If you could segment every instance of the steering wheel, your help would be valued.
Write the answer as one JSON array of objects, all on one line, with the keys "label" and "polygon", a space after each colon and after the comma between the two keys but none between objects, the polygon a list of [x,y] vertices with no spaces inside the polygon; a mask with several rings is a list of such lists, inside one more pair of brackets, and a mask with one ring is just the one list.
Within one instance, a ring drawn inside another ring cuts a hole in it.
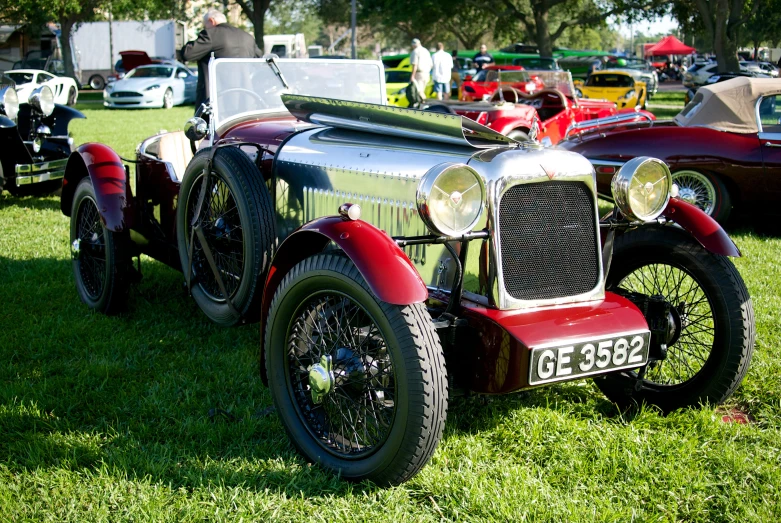
[{"label": "steering wheel", "polygon": [[[513,103],[518,103],[521,97],[520,92],[516,89],[512,87],[500,87],[495,91],[489,99],[489,102],[496,103],[500,101],[503,94],[505,100],[503,101]],[[509,93],[512,95],[512,99],[508,99],[507,93]]]},{"label": "steering wheel", "polygon": [[260,103],[261,109],[269,107],[267,102],[259,95],[255,92],[249,89],[237,87],[236,88],[232,88],[221,91],[218,95],[218,99],[232,92],[242,92],[248,94]]}]

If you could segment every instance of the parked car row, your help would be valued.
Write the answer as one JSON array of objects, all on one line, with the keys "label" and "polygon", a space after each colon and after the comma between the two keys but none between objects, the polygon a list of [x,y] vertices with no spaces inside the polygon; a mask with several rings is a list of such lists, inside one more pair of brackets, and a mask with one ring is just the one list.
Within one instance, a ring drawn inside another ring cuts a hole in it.
[{"label": "parked car row", "polygon": [[[645,403],[666,411],[726,401],[740,384],[753,355],[755,328],[751,298],[731,259],[741,253],[719,224],[701,208],[678,168],[697,173],[698,164],[667,155],[666,147],[715,142],[717,133],[730,136],[713,148],[742,147],[752,136],[761,143],[775,143],[776,106],[764,100],[781,95],[780,84],[741,79],[702,88],[673,124],[656,123],[631,107],[624,115],[611,102],[575,98],[571,75],[564,71],[533,71],[544,87],[531,95],[516,87],[518,78],[498,75],[496,91],[488,101],[439,104],[439,110],[422,111],[387,105],[386,71],[379,61],[229,59],[209,63],[209,92],[215,94],[180,131],[157,134],[141,142],[131,166],[105,144],[86,143],[70,154],[62,183],[61,210],[70,220],[70,248],[77,295],[90,308],[110,315],[126,309],[130,285],[139,279],[141,253],[179,270],[190,295],[206,318],[221,326],[260,321],[260,378],[268,385],[280,420],[296,449],[306,458],[350,480],[390,485],[410,480],[432,457],[445,428],[449,398],[455,390],[497,395],[576,379],[591,379],[607,398],[623,409]],[[558,147],[547,147],[497,123],[505,110],[531,120],[529,134],[563,140]],[[759,120],[749,118],[752,99],[730,106],[735,89],[757,97]],[[2,93],[6,121],[15,118],[12,87]],[[615,209],[600,219],[597,195],[611,198]],[[31,98],[37,119],[47,111]],[[751,175],[766,158],[752,158]]]}]

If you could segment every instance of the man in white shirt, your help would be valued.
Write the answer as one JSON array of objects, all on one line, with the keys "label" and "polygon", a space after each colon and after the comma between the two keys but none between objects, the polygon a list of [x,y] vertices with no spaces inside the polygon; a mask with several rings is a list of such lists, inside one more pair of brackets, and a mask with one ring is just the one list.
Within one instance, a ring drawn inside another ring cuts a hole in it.
[{"label": "man in white shirt", "polygon": [[[412,66],[411,81],[415,86],[419,94],[421,101],[425,101],[426,95],[425,91],[430,78],[430,73],[433,65],[430,53],[426,48],[422,46],[420,40],[416,38],[411,41],[413,49],[409,58]],[[416,101],[410,100],[410,106],[414,105]]]},{"label": "man in white shirt", "polygon": [[444,44],[440,41],[437,45],[437,50],[432,57],[433,65],[433,71],[434,91],[438,99],[449,98],[450,92],[450,84],[452,76],[453,62],[452,56],[448,53],[444,51]]}]

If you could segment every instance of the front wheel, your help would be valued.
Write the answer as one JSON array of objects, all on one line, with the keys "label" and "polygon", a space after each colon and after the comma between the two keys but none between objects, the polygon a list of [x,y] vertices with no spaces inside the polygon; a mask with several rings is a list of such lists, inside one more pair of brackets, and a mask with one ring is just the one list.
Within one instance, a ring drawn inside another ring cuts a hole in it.
[{"label": "front wheel", "polygon": [[404,306],[388,304],[376,298],[353,263],[342,254],[319,254],[300,262],[285,277],[274,297],[266,324],[265,361],[269,384],[277,411],[293,444],[309,460],[338,473],[344,478],[357,481],[368,479],[380,485],[400,484],[414,476],[431,458],[442,435],[447,413],[448,387],[443,354],[439,339],[426,308],[420,303]]},{"label": "front wheel", "polygon": [[613,259],[607,281],[607,290],[621,289],[650,296],[661,296],[672,306],[671,315],[676,331],[665,358],[649,364],[642,376],[636,371],[614,373],[594,381],[608,398],[624,408],[636,403],[652,404],[666,412],[701,404],[718,404],[730,397],[745,376],[753,352],[755,333],[753,306],[743,280],[729,258],[710,253],[685,232],[671,228],[646,228],[624,234],[616,239]]},{"label": "front wheel", "polygon": [[165,92],[163,96],[163,108],[166,109],[171,109],[173,106],[173,93],[171,89],[170,88],[165,91]]}]

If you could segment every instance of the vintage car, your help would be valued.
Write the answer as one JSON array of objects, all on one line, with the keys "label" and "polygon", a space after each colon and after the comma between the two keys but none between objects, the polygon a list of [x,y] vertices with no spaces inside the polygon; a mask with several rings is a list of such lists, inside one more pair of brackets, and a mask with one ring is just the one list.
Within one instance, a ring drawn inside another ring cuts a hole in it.
[{"label": "vintage car", "polygon": [[25,69],[7,71],[6,73],[15,83],[15,88],[20,99],[27,100],[33,91],[42,85],[47,85],[52,91],[55,103],[71,106],[76,104],[78,97],[78,87],[76,83],[72,78],[64,76],[56,76],[43,70]]},{"label": "vintage car", "polygon": [[46,194],[57,191],[61,187],[66,163],[72,151],[73,140],[68,133],[68,126],[71,119],[85,118],[82,113],[70,107],[54,103],[54,95],[49,85],[42,85],[33,90],[26,99],[20,103],[19,95],[13,86],[7,85],[0,90],[0,140],[4,144],[0,150],[0,191],[4,189],[17,196]]},{"label": "vintage car", "polygon": [[647,87],[645,83],[636,79],[633,72],[622,70],[601,70],[593,73],[578,87],[580,97],[587,99],[605,99],[616,103],[619,109],[639,107],[646,110]]},{"label": "vintage car", "polygon": [[490,65],[484,67],[473,76],[467,77],[462,84],[460,94],[460,100],[467,101],[481,101],[490,97],[495,93],[498,87],[500,74],[502,74],[505,82],[509,82],[511,72],[513,76],[512,83],[513,88],[525,94],[532,94],[545,88],[543,83],[537,76],[533,76],[526,72],[523,67],[514,65]]},{"label": "vintage car", "polygon": [[657,121],[650,124],[633,123],[598,133],[573,133],[569,140],[559,146],[585,155],[596,167],[598,185],[606,193],[614,171],[633,158],[650,154],[666,162],[672,171],[672,178],[679,188],[679,198],[698,207],[721,223],[727,220],[733,208],[747,210],[756,215],[777,214],[781,188],[781,80],[738,77],[699,88],[692,100],[672,121]]},{"label": "vintage car", "polygon": [[[574,89],[570,73],[566,71],[515,71],[500,70],[497,75],[496,88],[488,100],[477,102],[461,102],[457,101],[433,102],[428,105],[427,110],[443,110],[467,117],[500,133],[520,141],[532,138],[547,144],[558,144],[574,127],[579,130],[622,122],[655,119],[654,115],[645,111],[637,111],[633,108],[617,109],[615,104],[609,101],[578,99],[573,95]],[[532,75],[544,88],[530,96],[515,88],[519,81],[519,75]]]},{"label": "vintage car", "polygon": [[121,79],[107,85],[103,91],[104,107],[130,109],[135,108],[162,108],[169,109],[176,105],[194,102],[196,94],[197,78],[187,66],[178,62],[166,64],[155,64],[139,66],[130,71]]},{"label": "vintage car", "polygon": [[725,400],[741,382],[751,358],[755,336],[751,299],[729,256],[740,256],[737,247],[714,221],[695,207],[675,198],[669,171],[662,162],[645,156],[626,164],[614,176],[612,188],[617,207],[607,218],[598,218],[595,170],[583,156],[529,142],[519,143],[464,117],[386,106],[383,65],[375,61],[220,59],[209,64],[210,102],[185,127],[185,131],[155,135],[139,145],[134,172],[105,144],[84,144],[70,158],[63,186],[61,210],[70,217],[72,262],[78,293],[87,306],[107,313],[121,309],[129,281],[137,277],[131,257],[143,252],[180,270],[193,298],[207,316],[221,325],[261,321],[260,368],[286,432],[303,456],[351,480],[368,479],[382,485],[406,482],[428,462],[442,436],[451,392],[458,389],[494,395],[589,376],[610,399],[625,407],[643,401],[667,410]]}]

